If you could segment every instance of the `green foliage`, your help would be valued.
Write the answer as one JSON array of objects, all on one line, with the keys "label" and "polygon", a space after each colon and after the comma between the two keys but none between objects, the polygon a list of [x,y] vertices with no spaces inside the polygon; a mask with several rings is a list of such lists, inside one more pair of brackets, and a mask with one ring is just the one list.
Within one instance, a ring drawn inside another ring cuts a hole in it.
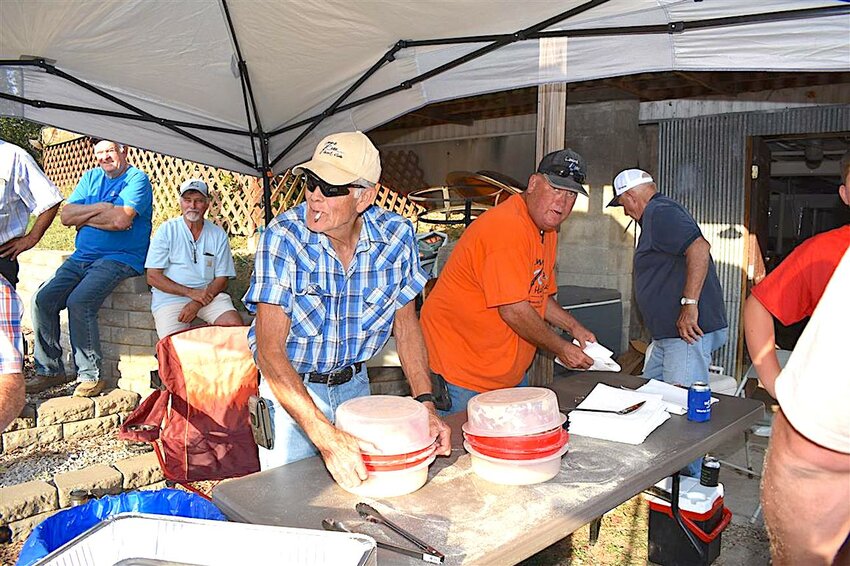
[{"label": "green foliage", "polygon": [[234,246],[234,239],[231,237],[231,245],[236,273],[236,277],[228,282],[228,286],[227,291],[233,300],[234,307],[240,311],[246,311],[245,307],[241,300],[247,291],[254,266],[254,254],[250,253],[245,249],[241,249]]},{"label": "green foliage", "polygon": [[40,162],[41,156],[39,151],[32,147],[29,143],[29,139],[39,139],[41,127],[40,125],[27,120],[3,117],[0,120],[0,139],[19,146],[29,152],[36,160]]},{"label": "green foliage", "polygon": [[[36,249],[43,249],[72,251],[75,249],[75,245],[76,230],[62,225],[58,214],[40,241],[36,246]],[[31,228],[35,221],[35,216],[30,216],[29,225],[27,231]]]}]

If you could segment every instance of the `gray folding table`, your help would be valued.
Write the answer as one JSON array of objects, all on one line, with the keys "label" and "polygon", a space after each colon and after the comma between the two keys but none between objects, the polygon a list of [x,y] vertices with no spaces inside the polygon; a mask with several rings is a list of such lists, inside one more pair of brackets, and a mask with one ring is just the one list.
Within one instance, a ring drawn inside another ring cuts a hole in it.
[{"label": "gray folding table", "polygon": [[[508,564],[517,562],[549,546],[741,432],[757,421],[763,414],[763,403],[749,399],[721,396],[721,402],[714,404],[710,422],[694,423],[675,415],[653,432],[642,444],[637,446],[572,435],[558,475],[548,482],[527,486],[507,486],[492,484],[480,478],[471,470],[469,457],[462,446],[461,426],[466,419],[465,412],[446,419],[453,431],[451,457],[439,457],[430,469],[428,481],[422,489],[405,496],[377,500],[351,495],[335,485],[319,456],[219,484],[213,491],[213,500],[232,521],[320,529],[322,518],[340,520],[352,529],[401,546],[412,546],[388,529],[362,520],[353,508],[358,501],[366,501],[387,517],[445,554],[447,564],[476,563]],[[587,395],[597,383],[636,388],[643,382],[642,378],[606,372],[588,372],[557,379],[551,388],[557,393],[561,406],[573,406],[577,398]],[[379,549],[379,564],[419,564],[423,562]]]}]

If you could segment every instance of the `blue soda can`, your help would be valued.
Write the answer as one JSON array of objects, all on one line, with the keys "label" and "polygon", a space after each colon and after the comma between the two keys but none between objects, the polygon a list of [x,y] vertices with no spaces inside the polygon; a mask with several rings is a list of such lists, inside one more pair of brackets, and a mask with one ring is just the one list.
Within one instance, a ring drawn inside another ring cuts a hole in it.
[{"label": "blue soda can", "polygon": [[695,382],[690,387],[688,393],[688,409],[687,416],[688,420],[696,422],[705,422],[710,420],[711,414],[711,391],[709,385],[704,382]]}]

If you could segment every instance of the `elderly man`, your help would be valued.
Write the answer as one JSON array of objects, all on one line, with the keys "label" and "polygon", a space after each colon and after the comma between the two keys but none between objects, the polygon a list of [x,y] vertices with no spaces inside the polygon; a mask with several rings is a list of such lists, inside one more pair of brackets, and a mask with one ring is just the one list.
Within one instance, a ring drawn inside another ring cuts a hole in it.
[{"label": "elderly man", "polygon": [[[18,281],[19,265],[17,259],[19,254],[35,246],[40,240],[56,215],[63,197],[56,187],[44,174],[30,154],[16,145],[0,140],[0,208],[3,212],[0,216],[0,272],[14,288]],[[28,233],[27,227],[31,213],[37,218]]]},{"label": "elderly man", "polygon": [[378,151],[362,132],[348,132],[328,136],[319,143],[311,160],[293,169],[306,177],[306,202],[280,215],[268,226],[257,250],[254,277],[243,301],[257,315],[248,337],[261,373],[260,394],[270,404],[274,433],[273,448],[260,448],[261,468],[266,469],[320,453],[336,482],[345,487],[355,487],[368,477],[357,439],[332,426],[336,408],[342,401],[370,394],[365,362],[384,346],[392,330],[397,342],[400,359],[414,396],[428,408],[432,433],[439,438],[439,454],[450,454],[450,430],[435,414],[425,349],[413,302],[427,280],[420,267],[413,227],[408,220],[373,205],[381,170]]},{"label": "elderly man", "polygon": [[145,265],[147,281],[152,287],[152,312],[160,339],[189,327],[196,316],[211,324],[226,326],[243,325],[242,320],[234,308],[230,297],[225,292],[228,280],[236,275],[231,251],[226,233],[218,226],[203,217],[209,207],[209,191],[205,182],[199,179],[189,179],[181,184],[179,203],[183,216],[162,223],[152,238]]},{"label": "elderly man", "polygon": [[75,252],[59,268],[53,278],[44,283],[33,298],[32,315],[35,337],[34,357],[36,377],[27,384],[27,392],[34,393],[72,380],[65,372],[60,343],[59,311],[67,307],[71,345],[79,383],[73,395],[87,397],[96,396],[106,387],[101,372],[101,351],[97,314],[102,302],[123,279],[142,274],[151,232],[152,204],[152,188],[147,175],[127,162],[127,147],[112,141],[101,140],[94,143],[94,153],[100,167],[85,172],[60,213],[62,224],[76,227]]},{"label": "elderly man", "polygon": [[20,301],[14,289],[4,276],[0,275],[0,431],[4,430],[19,414],[25,403],[25,389],[22,371],[22,351],[23,347],[20,323],[21,313]]},{"label": "elderly man", "polygon": [[[481,215],[462,235],[423,306],[421,315],[423,331],[436,381],[448,389],[450,406],[444,413],[464,411],[469,399],[480,392],[526,384],[525,374],[538,347],[552,352],[570,367],[587,369],[594,361],[582,351],[587,341],[595,341],[595,336],[558,304],[554,297],[557,291],[554,269],[558,244],[557,230],[569,215],[579,194],[588,196],[583,184],[586,172],[584,160],[571,149],[546,154],[530,178],[527,190]],[[579,348],[550,328],[547,323],[567,331],[582,344]]]}]

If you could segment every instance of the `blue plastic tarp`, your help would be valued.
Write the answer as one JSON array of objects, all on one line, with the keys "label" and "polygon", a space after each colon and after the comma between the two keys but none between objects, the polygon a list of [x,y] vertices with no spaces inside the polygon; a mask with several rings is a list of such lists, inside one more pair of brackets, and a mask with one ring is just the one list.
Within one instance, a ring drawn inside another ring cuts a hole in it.
[{"label": "blue plastic tarp", "polygon": [[43,558],[67,542],[90,529],[101,521],[119,513],[134,512],[215,520],[227,520],[213,503],[197,495],[174,489],[163,489],[156,491],[133,491],[90,501],[86,504],[61,511],[42,521],[32,532],[23,546],[17,562],[17,566],[28,566]]}]

